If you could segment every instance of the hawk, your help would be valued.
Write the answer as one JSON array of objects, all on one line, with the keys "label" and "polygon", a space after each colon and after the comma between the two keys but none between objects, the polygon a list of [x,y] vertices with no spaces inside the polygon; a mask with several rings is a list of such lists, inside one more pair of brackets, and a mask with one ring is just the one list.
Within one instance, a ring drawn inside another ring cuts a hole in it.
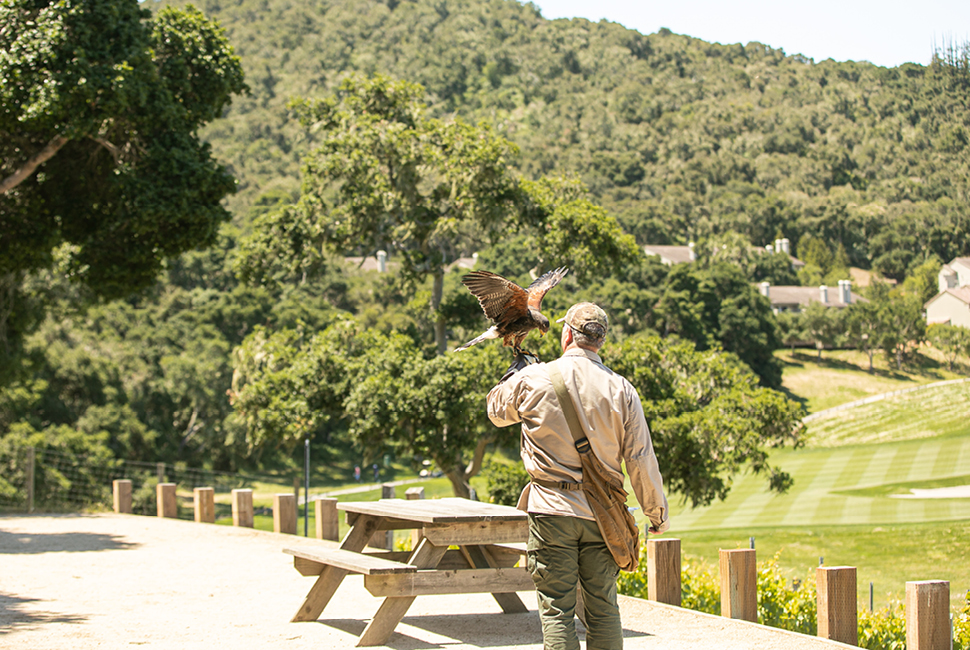
[{"label": "hawk", "polygon": [[462,278],[462,283],[477,297],[486,316],[495,322],[487,331],[454,351],[460,351],[487,339],[502,338],[504,347],[512,347],[515,355],[522,354],[521,343],[531,330],[538,328],[543,335],[549,330],[549,320],[539,311],[544,295],[566,275],[568,269],[562,267],[546,273],[537,279],[525,289],[499,275],[486,271],[473,271]]}]

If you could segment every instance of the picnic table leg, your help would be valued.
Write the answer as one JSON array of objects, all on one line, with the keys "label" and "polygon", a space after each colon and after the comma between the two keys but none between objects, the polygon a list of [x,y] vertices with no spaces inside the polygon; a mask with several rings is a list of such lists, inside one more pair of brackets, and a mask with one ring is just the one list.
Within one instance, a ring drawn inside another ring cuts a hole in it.
[{"label": "picnic table leg", "polygon": [[[415,599],[414,595],[407,597],[387,597],[361,635],[357,643],[357,647],[383,645],[390,637],[396,627],[400,622]],[[447,550],[447,546],[434,546],[426,538],[421,540],[418,547],[409,558],[408,563],[422,569],[435,569]]]},{"label": "picnic table leg", "polygon": [[[344,578],[350,571],[327,565],[321,572],[292,621],[296,622],[317,620],[331,599]],[[359,553],[366,545],[371,536],[384,518],[360,515],[338,548]]]},{"label": "picnic table leg", "polygon": [[[485,548],[477,545],[459,547],[466,558],[473,568],[495,568],[497,564]],[[493,593],[492,595],[505,613],[524,613],[529,610],[515,593]]]}]

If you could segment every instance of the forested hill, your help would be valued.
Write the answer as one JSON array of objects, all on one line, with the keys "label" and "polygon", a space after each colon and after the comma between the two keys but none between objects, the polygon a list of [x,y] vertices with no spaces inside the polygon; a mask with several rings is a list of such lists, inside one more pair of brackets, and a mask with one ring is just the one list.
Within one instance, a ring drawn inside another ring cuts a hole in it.
[{"label": "forested hill", "polygon": [[729,230],[739,231],[755,243],[767,243],[782,233],[793,241],[809,232],[832,244],[843,243],[851,262],[901,279],[907,269],[933,254],[945,260],[970,252],[970,147],[970,75],[965,57],[940,56],[928,67],[909,64],[891,70],[865,63],[812,61],[758,44],[712,44],[664,30],[647,36],[607,21],[545,20],[535,7],[510,0],[272,0],[200,0],[200,8],[223,25],[243,62],[252,95],[235,101],[226,119],[209,126],[206,135],[240,181],[240,191],[230,204],[240,220],[262,193],[298,195],[300,160],[307,138],[285,109],[290,97],[327,95],[346,73],[382,73],[424,84],[437,111],[488,122],[522,149],[516,164],[527,177],[554,172],[578,173],[598,199],[643,243],[678,243]]}]

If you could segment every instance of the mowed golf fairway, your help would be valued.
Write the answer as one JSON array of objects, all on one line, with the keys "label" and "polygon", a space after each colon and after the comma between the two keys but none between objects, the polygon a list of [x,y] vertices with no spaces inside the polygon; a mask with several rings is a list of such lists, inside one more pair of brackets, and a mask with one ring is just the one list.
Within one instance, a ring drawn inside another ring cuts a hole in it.
[{"label": "mowed golf fairway", "polygon": [[673,496],[671,508],[676,528],[682,531],[721,528],[916,523],[970,518],[970,498],[924,499],[894,498],[889,493],[908,493],[909,488],[970,484],[970,383],[931,388],[842,411],[811,421],[809,448],[777,450],[771,456],[771,462],[793,475],[794,485],[786,495],[768,492],[765,478],[748,473],[737,477],[726,501],[692,509]]}]

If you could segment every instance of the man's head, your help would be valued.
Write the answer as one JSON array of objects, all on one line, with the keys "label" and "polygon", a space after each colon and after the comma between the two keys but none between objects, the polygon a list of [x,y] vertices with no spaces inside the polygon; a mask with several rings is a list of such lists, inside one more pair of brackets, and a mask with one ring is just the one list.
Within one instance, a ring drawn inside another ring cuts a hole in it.
[{"label": "man's head", "polygon": [[582,302],[574,305],[569,309],[565,317],[556,322],[565,322],[562,341],[564,349],[568,346],[567,337],[571,338],[572,342],[580,347],[596,351],[603,345],[608,329],[608,317],[602,309],[593,303],[589,302]]}]

